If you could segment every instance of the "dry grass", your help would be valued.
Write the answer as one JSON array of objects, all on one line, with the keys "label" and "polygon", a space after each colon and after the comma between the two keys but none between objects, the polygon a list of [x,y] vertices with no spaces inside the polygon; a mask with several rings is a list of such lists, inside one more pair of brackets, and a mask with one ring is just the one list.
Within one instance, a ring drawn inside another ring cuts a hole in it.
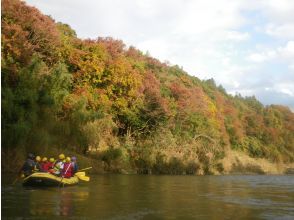
[{"label": "dry grass", "polygon": [[226,157],[221,161],[223,165],[224,169],[224,173],[228,174],[231,173],[247,173],[268,174],[284,174],[287,168],[289,168],[294,167],[294,164],[287,164],[287,165],[280,163],[273,163],[265,159],[257,158],[252,158],[245,154],[245,153],[237,151],[231,151],[233,150],[226,152]]}]

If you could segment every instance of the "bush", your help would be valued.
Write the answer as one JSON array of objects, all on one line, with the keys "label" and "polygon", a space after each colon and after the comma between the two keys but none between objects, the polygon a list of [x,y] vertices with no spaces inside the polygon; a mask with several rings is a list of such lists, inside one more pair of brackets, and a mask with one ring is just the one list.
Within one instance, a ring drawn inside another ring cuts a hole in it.
[{"label": "bush", "polygon": [[261,166],[255,164],[251,164],[243,165],[242,164],[238,162],[237,164],[233,164],[233,165],[232,169],[233,173],[242,173],[253,174],[251,173],[258,174],[265,174],[264,170],[261,167]]},{"label": "bush", "polygon": [[186,174],[190,175],[194,175],[197,174],[198,169],[199,171],[200,166],[199,164],[193,161],[190,161],[186,166],[185,170]]},{"label": "bush", "polygon": [[168,169],[167,164],[165,160],[165,156],[163,154],[159,153],[156,156],[155,160],[155,164],[153,164],[152,169],[152,173],[157,174],[166,174],[168,173]]},{"label": "bush", "polygon": [[151,166],[150,161],[149,161],[145,159],[140,158],[136,160],[135,161],[135,165],[137,169],[137,173],[140,174],[149,174],[149,173]]},{"label": "bush", "polygon": [[217,163],[215,166],[217,171],[220,173],[223,173],[224,169],[223,164],[221,163]]},{"label": "bush", "polygon": [[[187,167],[185,167],[183,163],[179,158],[173,157],[167,162],[166,159],[165,155],[161,154],[157,154],[155,163],[152,167],[152,173],[157,174],[164,174],[181,175],[187,173]],[[189,174],[193,174],[198,170],[198,166],[195,164],[191,164],[189,168],[190,172]],[[192,168],[194,167],[195,169]]]},{"label": "bush", "polygon": [[115,148],[111,148],[107,150],[102,153],[101,157],[102,161],[106,162],[109,166],[110,166],[112,162],[119,159],[122,155],[121,149],[117,148],[113,149]]},{"label": "bush", "polygon": [[185,172],[185,168],[183,162],[179,159],[175,157],[173,157],[169,160],[168,167],[168,173],[171,174],[176,175],[180,175],[184,173]]},{"label": "bush", "polygon": [[245,137],[243,141],[241,147],[243,149],[248,152],[249,156],[254,157],[260,158],[261,157],[265,156],[265,153],[261,141],[254,137]]}]

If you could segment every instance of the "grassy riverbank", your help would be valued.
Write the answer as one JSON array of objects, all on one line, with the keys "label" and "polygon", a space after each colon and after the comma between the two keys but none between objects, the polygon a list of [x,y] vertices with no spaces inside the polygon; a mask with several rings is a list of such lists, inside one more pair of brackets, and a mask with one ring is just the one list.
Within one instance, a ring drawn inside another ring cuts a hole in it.
[{"label": "grassy riverbank", "polygon": [[[146,161],[142,159],[132,160],[129,156],[123,155],[119,149],[110,151],[90,153],[87,156],[78,154],[72,151],[56,149],[52,148],[42,152],[39,152],[38,155],[45,156],[56,157],[60,152],[70,156],[76,156],[78,159],[79,167],[84,168],[90,166],[94,168],[87,172],[97,174],[110,173],[133,174],[156,174],[179,175],[216,175],[239,174],[293,174],[294,164],[274,163],[264,159],[260,159],[252,158],[241,152],[232,151],[226,154],[226,156],[216,164],[201,164],[197,158],[186,160],[184,158],[176,157],[170,157],[169,159],[161,154],[160,156],[157,155],[154,161]],[[2,152],[2,173],[16,173],[23,163],[26,155],[25,151],[11,152]]]}]

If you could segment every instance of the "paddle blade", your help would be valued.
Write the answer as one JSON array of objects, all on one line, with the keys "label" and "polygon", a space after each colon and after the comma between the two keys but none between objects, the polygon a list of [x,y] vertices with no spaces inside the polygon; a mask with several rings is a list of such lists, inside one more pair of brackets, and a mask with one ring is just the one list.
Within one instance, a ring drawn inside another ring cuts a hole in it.
[{"label": "paddle blade", "polygon": [[90,177],[86,176],[78,176],[79,179],[83,181],[88,181],[86,182],[90,181]]},{"label": "paddle blade", "polygon": [[85,176],[85,172],[76,172],[75,175],[78,176]]},{"label": "paddle blade", "polygon": [[81,180],[86,181],[90,181],[90,177],[86,176],[85,177],[85,172],[78,172],[74,174],[76,175],[74,176],[76,176]]}]

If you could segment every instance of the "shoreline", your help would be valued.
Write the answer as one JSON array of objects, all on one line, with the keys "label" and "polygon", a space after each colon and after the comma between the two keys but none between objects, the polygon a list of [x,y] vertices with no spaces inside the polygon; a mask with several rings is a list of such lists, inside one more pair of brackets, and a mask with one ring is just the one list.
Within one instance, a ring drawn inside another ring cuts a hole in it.
[{"label": "shoreline", "polygon": [[[92,155],[83,155],[67,150],[62,150],[55,148],[44,150],[41,155],[58,155],[61,151],[67,155],[75,155],[78,159],[79,168],[88,167],[94,167],[89,172],[89,174],[115,174],[138,175],[188,175],[193,176],[216,175],[290,175],[294,174],[294,163],[284,164],[286,163],[275,163],[263,158],[252,158],[242,152],[236,151],[228,151],[223,159],[216,161],[212,161],[208,164],[198,163],[196,157],[192,165],[190,161],[186,161],[182,158],[171,158],[176,159],[175,162],[165,162],[150,164],[141,167],[138,165],[129,161],[124,158],[117,159],[110,162],[104,161]],[[24,151],[6,150],[5,152],[2,148],[1,157],[1,174],[17,174],[25,160],[25,155]],[[208,167],[208,171],[204,170]]]}]

